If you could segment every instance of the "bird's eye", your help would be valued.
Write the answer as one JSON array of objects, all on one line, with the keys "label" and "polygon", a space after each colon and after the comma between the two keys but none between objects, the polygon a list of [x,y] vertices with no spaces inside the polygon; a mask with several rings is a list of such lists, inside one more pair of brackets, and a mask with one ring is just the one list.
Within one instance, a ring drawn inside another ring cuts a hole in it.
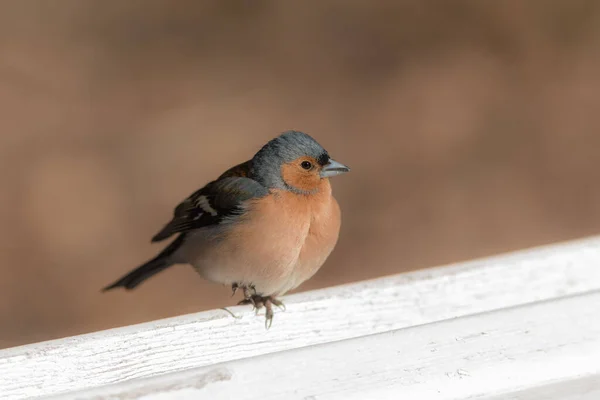
[{"label": "bird's eye", "polygon": [[308,170],[312,168],[312,164],[308,161],[304,161],[301,163],[301,167],[306,170]]}]

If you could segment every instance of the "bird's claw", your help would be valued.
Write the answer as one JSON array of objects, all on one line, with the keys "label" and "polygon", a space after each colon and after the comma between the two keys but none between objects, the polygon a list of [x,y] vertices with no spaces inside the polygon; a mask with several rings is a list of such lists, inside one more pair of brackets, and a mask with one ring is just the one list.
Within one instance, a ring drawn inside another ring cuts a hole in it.
[{"label": "bird's claw", "polygon": [[286,311],[286,308],[284,304],[279,300],[274,298],[270,298],[270,302],[277,307],[283,311]]},{"label": "bird's claw", "polygon": [[252,297],[248,298],[246,298],[238,302],[237,305],[249,305],[249,304],[253,305],[253,310],[254,308],[258,308],[257,305],[256,300]]},{"label": "bird's claw", "polygon": [[263,307],[265,308],[265,327],[267,330],[271,327],[274,314],[273,309],[273,304],[285,312],[286,307],[280,300],[270,296],[262,296],[254,294],[240,301],[237,305],[247,305],[252,304],[255,311],[258,315],[258,311]]},{"label": "bird's claw", "polygon": [[240,319],[243,317],[241,316],[237,316],[231,311],[224,307],[222,308],[221,309],[225,311],[229,314],[234,318],[236,319]]}]

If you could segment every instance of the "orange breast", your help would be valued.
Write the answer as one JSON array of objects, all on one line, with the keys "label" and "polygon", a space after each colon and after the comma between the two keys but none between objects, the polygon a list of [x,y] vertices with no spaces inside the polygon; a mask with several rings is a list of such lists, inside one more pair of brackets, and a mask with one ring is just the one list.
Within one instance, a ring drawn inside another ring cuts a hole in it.
[{"label": "orange breast", "polygon": [[298,286],[317,272],[332,251],[337,241],[340,227],[340,209],[332,195],[328,180],[324,182],[318,193],[309,195],[301,195],[286,191],[278,191],[251,204],[246,214],[226,232],[221,240],[206,242],[205,238],[198,239],[206,245],[193,246],[194,251],[186,254],[186,259],[208,280],[225,284],[237,283],[254,285],[258,293],[265,295],[281,295]]},{"label": "orange breast", "polygon": [[287,282],[281,289],[282,294],[297,287],[305,281],[311,278],[322,266],[333,250],[337,242],[341,225],[341,212],[338,203],[331,194],[331,188],[328,180],[323,180],[324,184],[317,195],[310,196],[305,200],[308,202],[310,213],[310,223],[308,231],[295,266]]}]

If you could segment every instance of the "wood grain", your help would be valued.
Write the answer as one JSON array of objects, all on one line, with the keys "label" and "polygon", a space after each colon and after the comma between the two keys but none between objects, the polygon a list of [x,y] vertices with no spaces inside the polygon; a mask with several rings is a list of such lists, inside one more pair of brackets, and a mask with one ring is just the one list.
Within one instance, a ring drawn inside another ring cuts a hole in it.
[{"label": "wood grain", "polygon": [[[524,399],[534,399],[531,389],[527,398],[523,389],[551,387],[555,392],[546,392],[546,399],[563,399],[555,382],[566,383],[571,395],[575,392],[592,398],[585,381],[597,380],[600,367],[600,298],[600,291],[588,294],[517,307],[359,338],[245,359],[156,378],[139,380],[77,394],[77,398],[134,398],[143,400],[174,399],[246,399],[250,400],[309,399],[331,400],[338,399],[435,399],[443,400],[484,398],[507,399],[516,392]],[[567,385],[574,380],[578,385]]]},{"label": "wood grain", "polygon": [[538,301],[585,293],[600,289],[600,237],[523,251],[495,257],[299,294],[286,297],[287,312],[276,312],[272,329],[264,331],[264,317],[256,317],[249,307],[232,307],[239,320],[221,310],[188,315],[79,336],[8,349],[0,351],[0,399],[14,399],[53,394],[96,387],[137,378],[143,378],[267,354],[396,330]]}]

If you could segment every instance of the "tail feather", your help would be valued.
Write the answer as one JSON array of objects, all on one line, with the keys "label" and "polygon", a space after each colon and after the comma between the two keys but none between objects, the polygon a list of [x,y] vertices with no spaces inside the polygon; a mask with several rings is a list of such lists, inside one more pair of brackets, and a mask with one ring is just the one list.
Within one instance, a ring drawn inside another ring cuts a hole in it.
[{"label": "tail feather", "polygon": [[120,287],[130,290],[134,288],[145,280],[167,268],[171,265],[167,260],[162,258],[160,259],[154,259],[132,271],[112,284],[102,289],[103,292]]},{"label": "tail feather", "polygon": [[120,287],[130,290],[134,288],[147,279],[175,264],[170,256],[183,244],[184,235],[181,235],[158,255],[158,256],[135,269],[118,280],[102,289],[102,292],[108,291]]},{"label": "tail feather", "polygon": [[154,236],[151,241],[154,242],[162,241],[162,240],[166,239],[178,231],[176,225],[175,228],[172,220],[171,222],[166,225],[163,229]]}]

